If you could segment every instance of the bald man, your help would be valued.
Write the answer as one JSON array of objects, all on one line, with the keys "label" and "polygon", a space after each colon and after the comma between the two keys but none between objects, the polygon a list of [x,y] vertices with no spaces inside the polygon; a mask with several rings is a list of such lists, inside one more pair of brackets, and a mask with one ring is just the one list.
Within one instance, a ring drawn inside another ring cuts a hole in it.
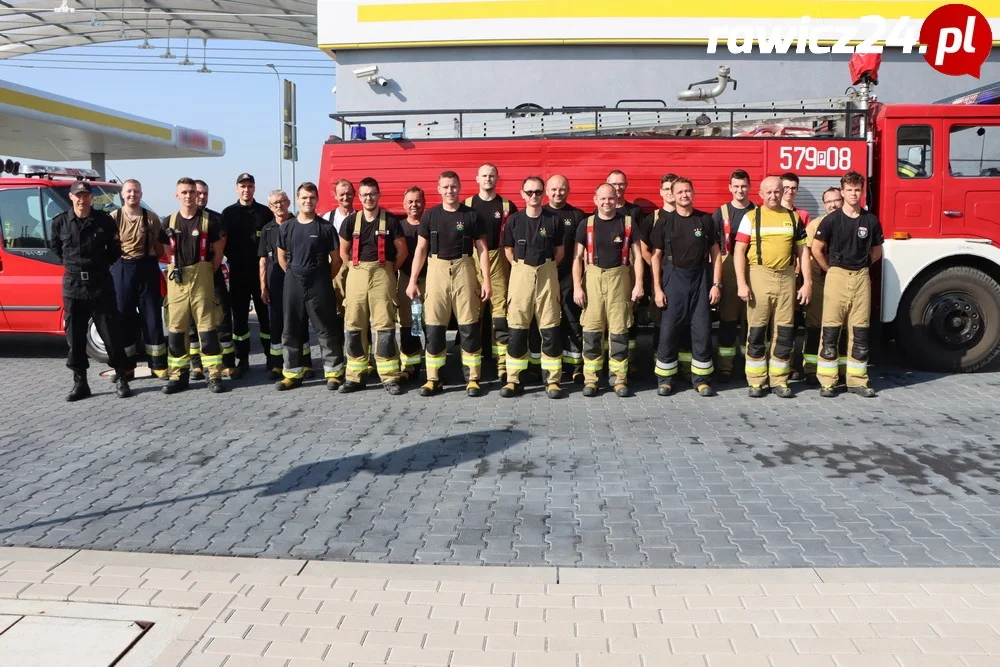
[{"label": "bald man", "polygon": [[[740,223],[733,252],[739,298],[747,303],[748,337],[745,369],[751,398],[764,397],[768,386],[780,398],[791,398],[793,394],[788,385],[791,355],[795,333],[794,322],[796,297],[801,305],[808,305],[812,289],[812,272],[805,228],[798,214],[782,205],[782,183],[779,177],[768,177],[761,182],[760,193],[763,205],[746,213]],[[803,284],[796,294],[795,258],[797,254],[802,268]],[[770,361],[766,344],[768,324],[772,320]]]},{"label": "bald man", "polygon": [[545,186],[548,202],[544,205],[545,210],[555,215],[564,228],[564,256],[558,267],[558,274],[560,286],[562,315],[560,324],[563,343],[563,362],[566,372],[573,382],[583,382],[582,329],[580,319],[582,310],[573,299],[573,267],[575,255],[577,230],[585,215],[583,211],[567,203],[571,185],[565,176],[557,174],[549,178]]}]

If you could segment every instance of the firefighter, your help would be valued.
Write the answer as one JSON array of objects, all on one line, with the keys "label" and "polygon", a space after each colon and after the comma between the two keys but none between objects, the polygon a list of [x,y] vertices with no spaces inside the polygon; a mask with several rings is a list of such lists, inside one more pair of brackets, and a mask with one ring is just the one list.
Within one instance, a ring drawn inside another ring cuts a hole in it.
[{"label": "firefighter", "polygon": [[340,268],[339,238],[332,224],[316,214],[315,208],[318,201],[318,190],[314,183],[304,182],[298,186],[296,193],[298,214],[282,225],[278,240],[278,262],[285,275],[282,300],[284,314],[282,344],[284,359],[283,378],[274,385],[279,392],[300,387],[306,372],[302,350],[308,345],[308,328],[311,323],[317,335],[323,361],[327,390],[338,391],[344,380],[343,334],[344,324],[337,311],[333,280]]},{"label": "firefighter", "polygon": [[739,227],[744,214],[757,206],[749,199],[750,177],[746,170],[738,169],[730,173],[728,189],[732,196],[731,201],[723,205],[712,214],[716,224],[721,256],[723,284],[719,312],[717,369],[719,382],[728,383],[732,375],[737,348],[738,331],[745,320],[746,310],[744,302],[739,298],[738,293],[733,252]]},{"label": "firefighter", "polygon": [[601,184],[595,192],[594,201],[598,211],[579,226],[577,232],[576,259],[573,266],[574,284],[574,300],[582,308],[583,348],[585,385],[583,391],[584,396],[593,397],[598,395],[598,374],[603,366],[604,337],[609,337],[609,379],[618,397],[628,397],[629,340],[628,335],[634,304],[642,298],[644,266],[635,229],[638,222],[618,208],[615,188],[609,184]]},{"label": "firefighter", "polygon": [[573,296],[573,274],[572,267],[574,262],[577,228],[585,216],[583,211],[567,203],[570,187],[568,179],[564,176],[557,174],[549,178],[546,184],[547,203],[544,208],[557,217],[563,227],[563,256],[557,267],[560,286],[561,315],[560,324],[562,339],[563,363],[567,368],[569,376],[573,382],[583,383],[582,328],[580,323],[581,309],[575,302]]},{"label": "firefighter", "polygon": [[[795,202],[800,186],[800,178],[793,172],[787,172],[781,175],[782,189],[782,197],[781,204],[787,209],[795,211],[801,219],[803,226],[808,226],[811,220],[810,215],[807,210],[795,207]],[[802,350],[803,340],[796,337],[792,355],[790,380],[800,380],[803,373],[803,357]],[[796,314],[795,327],[797,331],[799,324],[804,324],[805,313],[796,308]],[[797,279],[797,286],[802,286],[801,269],[797,260],[795,268]]]},{"label": "firefighter", "polygon": [[[458,175],[453,170],[440,173],[437,188],[443,203],[426,211],[421,220],[407,294],[412,299],[423,296],[424,304],[426,373],[427,381],[420,389],[421,396],[430,396],[441,391],[440,370],[446,362],[446,330],[453,313],[457,319],[462,351],[462,362],[467,374],[466,394],[471,397],[481,396],[480,380],[482,359],[481,350],[480,306],[491,298],[490,261],[487,243],[487,233],[478,214],[459,200],[461,186]],[[427,262],[426,291],[419,289],[418,278]],[[478,252],[480,278],[477,279],[473,249]]]},{"label": "firefighter", "polygon": [[520,374],[529,366],[528,334],[531,323],[536,318],[541,339],[541,370],[548,398],[557,399],[566,396],[560,387],[562,364],[562,344],[560,328],[560,295],[558,269],[565,251],[563,243],[565,228],[563,221],[542,207],[542,200],[545,193],[544,183],[540,177],[532,176],[524,180],[521,190],[525,205],[524,211],[516,213],[508,220],[502,241],[507,260],[511,264],[510,287],[507,308],[510,332],[507,354],[507,382],[501,389],[501,397],[511,397],[521,394],[523,390]]},{"label": "firefighter", "polygon": [[[337,208],[332,211],[327,218],[333,225],[335,230],[338,234],[344,220],[355,212],[354,204],[356,192],[352,183],[345,179],[339,179],[335,185],[335,194],[338,204]],[[344,307],[345,303],[346,281],[349,264],[343,263],[339,272],[336,276],[334,283],[334,288],[337,300],[338,312],[343,319],[345,313]]]},{"label": "firefighter", "polygon": [[493,165],[488,163],[479,167],[476,179],[479,186],[479,192],[465,200],[465,205],[474,209],[481,219],[486,234],[490,269],[491,294],[490,307],[492,345],[491,350],[497,365],[497,373],[501,382],[505,382],[506,372],[505,366],[509,334],[509,327],[506,310],[508,283],[511,268],[504,253],[500,248],[502,231],[510,215],[517,211],[516,204],[497,194],[498,169]]},{"label": "firefighter", "polygon": [[380,188],[376,179],[368,177],[361,180],[358,187],[362,210],[344,220],[340,230],[340,253],[342,261],[351,265],[346,284],[345,342],[347,361],[347,377],[339,392],[348,393],[361,389],[368,371],[369,349],[369,336],[374,323],[374,353],[377,372],[390,396],[402,393],[399,383],[400,361],[395,332],[396,318],[396,279],[398,270],[407,257],[406,241],[398,220],[379,206]]},{"label": "firefighter", "polygon": [[782,195],[781,204],[784,208],[794,211],[799,217],[804,227],[810,222],[810,216],[809,212],[801,208],[796,208],[795,203],[800,187],[800,178],[793,172],[787,172],[781,175],[781,181]]},{"label": "firefighter", "polygon": [[[722,271],[716,225],[709,214],[695,209],[693,203],[694,192],[691,180],[678,177],[671,186],[676,211],[665,213],[653,230],[651,240],[653,281],[656,305],[663,310],[654,371],[658,380],[658,395],[667,397],[674,391],[673,380],[679,368],[678,349],[683,330],[689,332],[692,345],[691,378],[696,391],[702,396],[709,397],[716,394],[712,386],[713,364],[710,305],[716,305],[721,297]],[[707,285],[710,269],[712,274],[711,288]]]},{"label": "firefighter", "polygon": [[128,382],[128,363],[121,340],[121,322],[116,303],[115,290],[110,268],[122,256],[117,225],[106,212],[93,208],[92,186],[86,181],[76,181],[70,188],[71,210],[57,215],[52,222],[50,246],[65,268],[62,284],[66,336],[69,349],[67,367],[73,371],[74,383],[66,401],[75,401],[92,396],[86,375],[89,364],[86,348],[87,330],[91,317],[106,346],[110,364],[116,373],[115,386],[118,397],[126,398],[132,395]]},{"label": "firefighter", "polygon": [[[267,358],[270,354],[270,335],[268,305],[262,300],[257,253],[261,232],[264,226],[273,220],[273,214],[267,206],[255,201],[255,177],[248,173],[238,175],[236,186],[238,201],[222,210],[222,219],[227,238],[225,252],[229,267],[231,309],[233,326],[232,334],[237,360],[237,364],[231,376],[235,379],[242,377],[249,369],[250,340],[249,313],[251,299],[258,319],[259,340]],[[270,367],[274,362],[266,358],[266,367]]]},{"label": "firefighter", "polygon": [[198,206],[194,179],[183,177],[177,181],[176,196],[180,203],[180,210],[168,216],[164,231],[169,243],[169,258],[167,288],[168,326],[168,355],[169,381],[163,388],[163,393],[172,394],[187,389],[189,382],[189,328],[194,321],[200,340],[201,361],[208,374],[208,388],[214,393],[222,393],[225,389],[222,383],[222,353],[217,330],[218,318],[213,274],[221,264],[226,241],[224,228],[218,215]]},{"label": "firefighter", "polygon": [[[808,304],[812,288],[808,249],[805,245],[805,230],[798,215],[781,205],[781,178],[768,176],[761,182],[760,193],[763,205],[745,213],[737,233],[734,258],[739,297],[747,303],[748,333],[745,372],[749,386],[749,396],[755,398],[764,397],[766,384],[780,398],[792,398],[792,392],[788,386],[790,360],[795,334],[794,326],[796,291],[794,256],[798,254],[803,275],[803,284],[796,295],[801,306]],[[768,324],[773,321],[769,363],[766,343]]]},{"label": "firefighter", "polygon": [[[268,379],[273,381],[282,378],[283,350],[282,340],[284,315],[283,300],[285,273],[278,263],[277,256],[278,241],[282,225],[293,217],[290,211],[290,201],[284,190],[272,190],[268,196],[268,204],[275,218],[262,229],[258,252],[259,260],[259,278],[262,289],[262,299],[268,304],[269,324],[271,339],[268,361]],[[307,340],[302,348],[302,363],[305,368],[311,368],[311,349]]]},{"label": "firefighter", "polygon": [[[805,351],[802,356],[805,379],[809,385],[816,386],[819,382],[816,374],[821,333],[825,283],[825,271],[818,261],[812,261],[811,265],[812,269],[812,295],[806,310],[806,324]],[[843,195],[838,187],[830,187],[823,193],[822,197],[825,215],[837,210],[843,205]],[[810,220],[806,227],[807,245],[811,250],[816,230],[825,216]]]},{"label": "firefighter", "polygon": [[812,246],[816,260],[826,271],[822,332],[817,373],[822,386],[821,397],[834,397],[838,371],[838,344],[843,326],[848,328],[847,385],[849,392],[867,398],[876,397],[875,390],[868,386],[867,362],[869,354],[869,327],[871,304],[870,266],[882,257],[883,231],[875,215],[862,208],[860,203],[866,181],[860,173],[851,170],[841,178],[842,208],[826,215],[816,231]]},{"label": "firefighter", "polygon": [[156,214],[142,206],[142,188],[138,180],[129,179],[123,182],[121,192],[123,206],[111,214],[117,225],[123,255],[111,268],[122,326],[122,339],[127,359],[126,379],[130,381],[134,378],[138,342],[135,334],[141,333],[151,372],[157,379],[166,376],[166,342],[163,332],[159,260],[163,247],[160,242],[161,222]]},{"label": "firefighter", "polygon": [[[642,227],[644,217],[642,208],[636,204],[627,201],[625,197],[628,185],[627,176],[623,171],[616,169],[610,172],[606,178],[606,183],[614,188],[617,199],[616,209],[618,213],[631,218],[636,226],[633,236],[640,243],[644,235]],[[633,313],[628,335],[629,372],[634,375],[638,372],[638,366],[635,362],[637,346],[638,325]],[[649,275],[643,266],[643,274],[648,281]],[[648,265],[648,260],[643,257],[643,261]]]},{"label": "firefighter", "polygon": [[[675,211],[674,197],[672,191],[672,185],[679,177],[675,174],[669,173],[661,177],[660,186],[660,193],[662,201],[662,207],[643,218],[640,235],[640,245],[647,270],[645,292],[652,297],[653,291],[653,279],[651,267],[652,255],[650,240],[659,221],[665,214]],[[690,333],[689,329],[683,329],[678,342],[679,350],[679,374],[686,379],[690,379],[691,369],[691,348]],[[648,314],[654,326],[653,341],[654,355],[659,346],[660,329],[662,310],[656,305],[655,297],[649,299]]]},{"label": "firefighter", "polygon": [[[412,186],[404,193],[403,208],[407,217],[400,223],[407,246],[407,256],[399,270],[396,295],[397,303],[397,318],[400,328],[400,356],[402,368],[400,375],[400,382],[407,382],[418,377],[420,365],[423,361],[423,348],[420,336],[412,334],[412,301],[406,293],[412,272],[412,263],[416,248],[420,221],[425,211],[426,200],[424,190],[418,186]],[[418,286],[421,291],[425,289],[426,265],[418,278]]]},{"label": "firefighter", "polygon": [[[217,332],[222,352],[224,377],[232,377],[235,370],[235,350],[232,339],[232,316],[229,290],[221,264],[213,276],[215,293]],[[200,380],[205,378],[200,355],[199,336],[195,321],[189,329],[190,379]],[[220,217],[218,213],[208,208],[209,190],[207,182],[195,178],[196,198],[197,206],[208,211],[211,216]]]}]

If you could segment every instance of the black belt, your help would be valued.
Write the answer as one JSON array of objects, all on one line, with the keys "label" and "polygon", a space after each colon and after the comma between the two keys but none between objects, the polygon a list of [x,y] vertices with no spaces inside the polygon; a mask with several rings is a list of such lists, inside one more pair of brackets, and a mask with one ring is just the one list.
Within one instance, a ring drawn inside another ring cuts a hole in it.
[{"label": "black belt", "polygon": [[90,279],[90,272],[86,271],[72,271],[68,270],[64,272],[68,275],[76,276],[83,282],[88,282]]}]

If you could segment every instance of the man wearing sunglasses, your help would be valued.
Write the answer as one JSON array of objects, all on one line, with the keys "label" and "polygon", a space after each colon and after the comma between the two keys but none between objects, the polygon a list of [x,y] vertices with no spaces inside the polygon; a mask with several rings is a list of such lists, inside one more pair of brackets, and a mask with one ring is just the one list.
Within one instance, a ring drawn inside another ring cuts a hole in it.
[{"label": "man wearing sunglasses", "polygon": [[529,366],[528,334],[532,319],[537,319],[541,340],[541,369],[548,398],[560,399],[565,396],[559,385],[562,367],[562,343],[560,331],[560,316],[558,266],[563,257],[564,223],[542,207],[544,184],[541,178],[532,175],[523,181],[521,191],[526,207],[524,211],[516,213],[509,219],[501,242],[511,269],[509,286],[508,319],[510,334],[506,360],[507,382],[500,391],[502,397],[513,397],[523,392],[520,375]]}]

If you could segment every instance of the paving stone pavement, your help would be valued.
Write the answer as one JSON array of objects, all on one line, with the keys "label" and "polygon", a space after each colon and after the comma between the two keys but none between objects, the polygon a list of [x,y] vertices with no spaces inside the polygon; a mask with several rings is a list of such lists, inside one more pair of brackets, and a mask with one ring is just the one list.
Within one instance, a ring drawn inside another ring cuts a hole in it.
[{"label": "paving stone pavement", "polygon": [[148,629],[116,664],[120,667],[370,667],[374,665],[418,665],[422,667],[995,667],[1000,661],[1000,568],[593,569],[574,567],[512,567],[397,565],[286,559],[216,557],[0,547],[0,664],[17,664],[11,650],[33,638],[41,649],[65,641],[53,622],[69,619],[118,619]]},{"label": "paving stone pavement", "polygon": [[468,399],[460,389],[427,400],[412,390],[395,398],[376,387],[348,396],[328,393],[318,381],[286,394],[273,391],[255,355],[256,370],[221,397],[209,394],[203,385],[175,397],[161,395],[157,380],[136,380],[134,399],[116,400],[106,382],[91,375],[97,397],[71,405],[62,400],[69,385],[61,341],[4,337],[0,352],[0,545],[381,562],[608,567],[996,566],[1000,560],[1000,486],[998,455],[1000,373],[940,376],[888,367],[872,369],[878,400],[846,396],[828,400],[801,385],[795,400],[749,399],[739,384],[708,400],[687,389],[670,398],[656,397],[651,376],[637,383],[637,396],[623,400],[609,394],[586,400],[575,386],[565,401],[551,401],[535,390],[515,400],[500,399],[495,381],[482,399]]}]

